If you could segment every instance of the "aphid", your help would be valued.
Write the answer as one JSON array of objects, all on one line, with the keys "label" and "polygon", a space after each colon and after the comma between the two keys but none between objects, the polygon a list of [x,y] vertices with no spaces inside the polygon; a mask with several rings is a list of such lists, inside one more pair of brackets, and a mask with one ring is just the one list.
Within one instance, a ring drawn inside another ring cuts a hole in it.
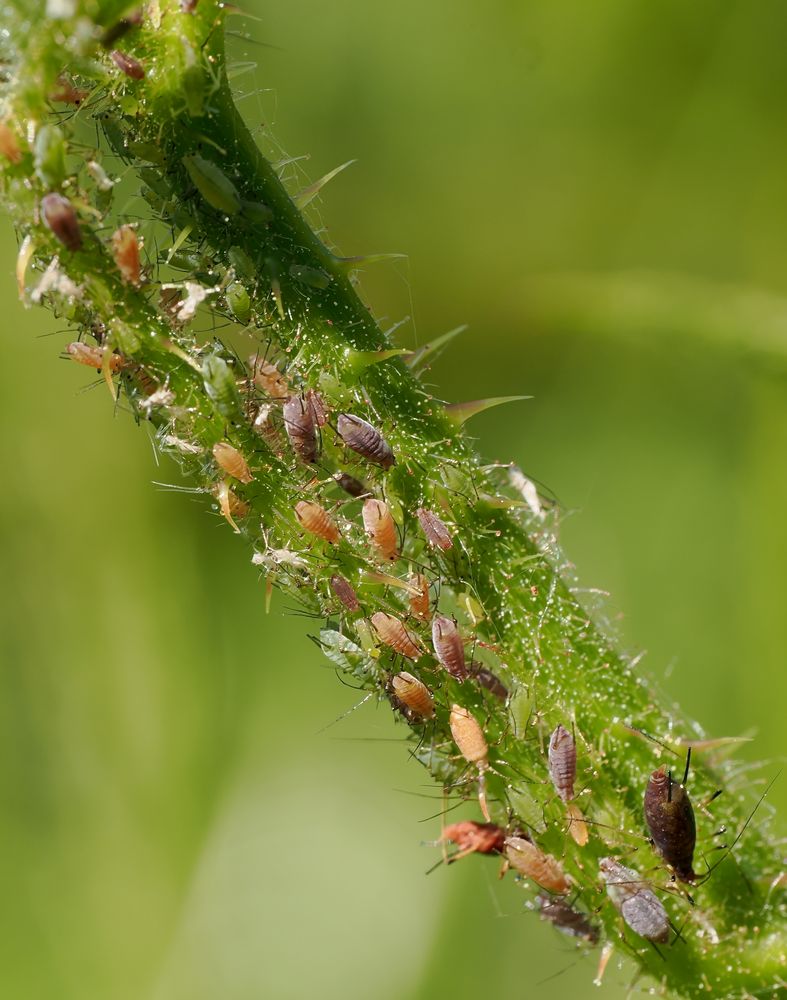
[{"label": "aphid", "polygon": [[356,594],[350,583],[342,576],[337,574],[330,577],[330,586],[334,593],[345,607],[352,612],[360,611],[360,605]]},{"label": "aphid", "polygon": [[571,890],[571,883],[558,860],[551,855],[545,853],[524,837],[514,836],[506,838],[506,857],[511,867],[543,888],[558,895],[565,895]]},{"label": "aphid", "polygon": [[43,197],[41,204],[41,212],[45,223],[60,243],[73,253],[82,247],[83,239],[76,212],[69,200],[59,193],[52,192]]},{"label": "aphid", "polygon": [[403,671],[391,677],[391,685],[396,697],[403,707],[408,718],[414,717],[424,720],[428,720],[434,718],[434,699],[432,693],[424,683],[408,672]]},{"label": "aphid", "polygon": [[468,710],[458,704],[454,704],[451,709],[449,720],[452,736],[463,758],[469,763],[476,764],[478,771],[478,795],[480,808],[487,823],[491,819],[486,801],[485,784],[485,772],[489,769],[488,756],[488,745],[480,724]]},{"label": "aphid", "polygon": [[65,143],[61,130],[52,125],[43,125],[38,131],[35,138],[34,153],[34,160],[35,172],[46,188],[53,189],[61,188],[66,176]]},{"label": "aphid", "polygon": [[488,668],[482,664],[472,663],[469,669],[470,675],[483,687],[496,697],[502,701],[506,701],[509,695],[508,689],[498,677]]},{"label": "aphid", "polygon": [[630,928],[646,939],[665,944],[669,938],[669,924],[667,914],[660,900],[644,882],[636,871],[625,866],[613,858],[605,857],[600,860],[599,865],[600,874],[606,884],[607,892],[612,902]]},{"label": "aphid", "polygon": [[88,97],[89,91],[83,88],[77,87],[62,75],[57,81],[54,89],[50,92],[49,97],[50,101],[71,104],[78,106]]},{"label": "aphid", "polygon": [[6,122],[0,122],[0,152],[7,160],[13,164],[18,164],[22,158],[22,152],[16,136]]},{"label": "aphid", "polygon": [[229,420],[236,416],[241,405],[234,374],[229,364],[222,358],[215,354],[211,354],[204,358],[202,366],[202,374],[206,393],[213,403],[220,415]]},{"label": "aphid", "polygon": [[332,544],[338,543],[341,537],[338,527],[327,511],[316,502],[303,500],[297,503],[295,507],[295,515],[302,527],[308,532]]},{"label": "aphid", "polygon": [[599,935],[597,928],[591,923],[586,915],[561,900],[548,896],[537,894],[536,900],[541,918],[549,922],[564,934],[581,939],[593,946],[598,943]]},{"label": "aphid", "polygon": [[340,414],[337,421],[337,430],[344,444],[367,460],[387,470],[395,464],[395,460],[391,447],[378,430],[365,420],[353,414]]},{"label": "aphid", "polygon": [[429,580],[422,574],[412,574],[407,581],[410,589],[409,604],[410,612],[416,617],[422,620],[428,620],[430,613]]},{"label": "aphid", "polygon": [[[644,812],[647,825],[656,850],[673,869],[678,879],[690,883],[696,881],[697,876],[693,869],[693,858],[696,840],[696,828],[693,808],[684,785],[673,781],[671,774],[662,767],[652,773],[644,797]],[[690,755],[688,756],[684,783],[688,774]]]},{"label": "aphid", "polygon": [[251,300],[247,289],[240,281],[233,281],[227,287],[225,291],[225,299],[227,306],[233,317],[238,323],[243,324],[247,323],[251,315]]},{"label": "aphid", "polygon": [[241,209],[241,199],[235,186],[232,182],[215,163],[197,154],[182,157],[182,162],[199,193],[206,202],[213,208],[227,215],[236,215]]},{"label": "aphid", "polygon": [[122,225],[112,234],[112,250],[114,259],[122,278],[125,283],[138,287],[141,282],[140,242],[133,227],[129,225]]},{"label": "aphid", "polygon": [[231,476],[244,484],[252,482],[254,478],[242,453],[228,442],[220,441],[213,445],[212,453],[218,465]]},{"label": "aphid", "polygon": [[306,402],[311,407],[314,419],[318,427],[324,427],[328,419],[328,411],[323,397],[315,389],[309,389],[306,394]]},{"label": "aphid", "polygon": [[432,622],[432,641],[436,656],[441,665],[454,677],[461,682],[465,680],[469,674],[466,664],[463,642],[455,621],[444,616],[436,615]]},{"label": "aphid", "polygon": [[283,416],[286,432],[293,449],[304,462],[313,463],[317,461],[318,453],[318,442],[317,433],[313,410],[309,404],[300,396],[293,395],[288,397],[283,407]]},{"label": "aphid", "polygon": [[366,495],[368,491],[365,485],[355,478],[344,472],[339,472],[334,475],[334,479],[339,486],[349,495],[355,498],[358,498]]},{"label": "aphid", "polygon": [[234,517],[244,518],[250,513],[250,506],[236,495],[225,481],[220,481],[214,488],[214,493],[219,502],[221,513],[237,534],[240,530],[235,522]]},{"label": "aphid", "polygon": [[384,501],[370,498],[365,501],[362,512],[363,523],[367,534],[378,553],[386,560],[395,561],[399,555],[397,530],[390,509]]},{"label": "aphid", "polygon": [[110,52],[110,57],[120,71],[131,79],[138,81],[144,79],[145,75],[145,70],[141,62],[118,49],[115,49]]},{"label": "aphid", "polygon": [[286,378],[275,364],[267,361],[258,355],[252,355],[248,362],[255,385],[273,399],[285,399],[289,394],[289,388]]},{"label": "aphid", "polygon": [[434,513],[423,508],[418,508],[415,512],[427,541],[432,547],[436,547],[445,551],[453,547],[452,537],[445,523]]},{"label": "aphid", "polygon": [[422,651],[416,636],[396,617],[387,613],[379,611],[372,615],[371,622],[381,641],[392,648],[398,653],[410,659],[416,659],[421,655]]},{"label": "aphid", "polygon": [[569,823],[569,831],[574,839],[582,847],[588,842],[588,828],[580,810],[573,801],[576,772],[576,744],[572,735],[560,723],[551,734],[548,752],[548,762],[550,777],[558,795],[567,806],[567,812]]},{"label": "aphid", "polygon": [[466,820],[444,827],[440,841],[455,843],[459,849],[457,853],[448,859],[449,863],[460,859],[472,853],[491,854],[502,854],[505,849],[505,831],[495,823],[479,823],[474,821]]},{"label": "aphid", "polygon": [[[77,341],[67,345],[66,350],[70,357],[76,362],[101,371],[105,363],[105,357],[110,348],[93,346]],[[108,361],[109,371],[114,374],[118,372],[125,366],[126,362],[124,358],[118,354],[111,353]]]}]

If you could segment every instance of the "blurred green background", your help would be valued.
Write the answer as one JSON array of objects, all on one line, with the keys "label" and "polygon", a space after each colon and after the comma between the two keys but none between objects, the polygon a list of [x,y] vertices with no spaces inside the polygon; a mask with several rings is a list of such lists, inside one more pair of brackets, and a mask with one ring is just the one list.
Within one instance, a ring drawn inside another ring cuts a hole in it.
[{"label": "blurred green background", "polygon": [[[267,125],[314,179],[352,156],[359,160],[328,188],[321,211],[331,237],[345,253],[406,250],[410,261],[367,272],[363,289],[388,325],[410,316],[400,335],[409,346],[464,322],[471,327],[428,376],[448,400],[527,392],[534,400],[480,417],[472,427],[489,459],[514,460],[556,494],[567,513],[562,538],[584,585],[610,591],[606,610],[627,649],[647,651],[643,669],[713,736],[756,734],[739,759],[772,762],[750,778],[772,777],[783,754],[787,583],[787,208],[785,115],[787,10],[779,2],[512,0],[367,3],[245,0],[259,21],[234,18],[233,57],[260,65],[236,79],[249,120]],[[0,367],[2,615],[0,701],[0,996],[24,1000],[273,1000],[506,996],[585,997],[596,965],[522,909],[523,895],[483,857],[423,876],[436,857],[439,802],[401,745],[386,709],[368,706],[326,730],[354,701],[305,636],[310,625],[280,604],[265,618],[262,587],[244,549],[199,498],[153,487],[151,481],[179,482],[171,466],[157,467],[148,434],[113,411],[104,388],[83,392],[85,373],[57,358],[66,340],[48,314],[21,309],[13,285],[14,241],[7,225],[2,235],[4,362]],[[632,972],[609,966],[603,996],[623,997]],[[771,801],[787,807],[787,784],[780,780]]]}]

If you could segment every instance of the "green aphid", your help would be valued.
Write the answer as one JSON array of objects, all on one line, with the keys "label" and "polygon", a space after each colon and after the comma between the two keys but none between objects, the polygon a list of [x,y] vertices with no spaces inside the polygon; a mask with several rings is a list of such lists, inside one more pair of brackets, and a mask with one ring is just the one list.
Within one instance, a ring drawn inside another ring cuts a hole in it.
[{"label": "green aphid", "polygon": [[346,673],[362,678],[376,673],[376,666],[370,656],[359,646],[337,631],[330,629],[323,629],[320,633],[320,645],[327,658]]},{"label": "green aphid", "polygon": [[244,278],[253,279],[256,274],[256,268],[251,258],[245,250],[237,246],[231,246],[228,252],[228,260],[237,275]]},{"label": "green aphid", "polygon": [[206,80],[204,71],[200,65],[195,64],[188,67],[183,73],[181,78],[183,93],[188,113],[192,118],[201,117],[204,113],[206,90]]},{"label": "green aphid", "polygon": [[61,187],[66,177],[65,144],[61,131],[52,125],[44,125],[39,130],[35,138],[34,157],[35,171],[42,182],[48,189],[55,190]]},{"label": "green aphid", "polygon": [[254,225],[267,225],[273,218],[273,212],[268,206],[261,202],[245,200],[242,203],[242,214],[248,221]]},{"label": "green aphid", "polygon": [[233,281],[227,288],[225,294],[227,305],[234,318],[240,323],[246,323],[251,315],[251,303],[249,293],[243,284],[237,281]]},{"label": "green aphid", "polygon": [[206,392],[220,415],[226,419],[231,419],[237,416],[240,406],[240,398],[233,370],[224,359],[216,355],[210,355],[203,360],[202,373]]},{"label": "green aphid", "polygon": [[211,207],[227,215],[235,215],[239,213],[241,208],[241,199],[234,184],[215,163],[197,154],[182,157],[183,163],[192,181],[203,198]]}]

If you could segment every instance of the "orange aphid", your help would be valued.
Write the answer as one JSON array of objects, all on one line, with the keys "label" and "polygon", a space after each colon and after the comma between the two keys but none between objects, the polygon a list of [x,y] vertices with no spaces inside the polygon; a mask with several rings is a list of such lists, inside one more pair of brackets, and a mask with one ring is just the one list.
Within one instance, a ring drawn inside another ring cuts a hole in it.
[{"label": "orange aphid", "polygon": [[551,855],[545,854],[530,841],[522,837],[508,837],[505,842],[506,857],[510,865],[520,874],[529,878],[543,888],[556,894],[563,895],[570,891],[571,884],[559,861]]},{"label": "orange aphid", "polygon": [[416,636],[396,617],[387,613],[378,611],[372,615],[371,622],[381,641],[392,648],[397,652],[411,659],[416,659],[420,656],[422,651]]},{"label": "orange aphid", "polygon": [[214,445],[212,451],[217,464],[232,477],[245,484],[251,483],[254,478],[244,457],[235,447],[221,440]]},{"label": "orange aphid", "polygon": [[[99,346],[93,346],[77,341],[67,345],[66,350],[70,357],[76,362],[101,371],[105,363],[105,358],[108,348]],[[108,365],[111,373],[117,373],[125,366],[126,361],[120,354],[110,354]]]},{"label": "orange aphid", "polygon": [[337,525],[325,509],[316,502],[303,500],[298,502],[295,507],[295,515],[302,527],[308,532],[332,544],[338,543],[341,537]]},{"label": "orange aphid", "polygon": [[6,122],[0,122],[0,152],[10,163],[17,164],[22,160],[22,152],[19,143],[15,134]]},{"label": "orange aphid", "polygon": [[434,699],[432,694],[425,684],[409,672],[404,671],[395,675],[391,680],[391,685],[396,697],[408,714],[426,720],[434,717]]},{"label": "orange aphid", "polygon": [[137,287],[141,284],[140,242],[133,227],[129,225],[122,225],[112,234],[112,251],[114,260],[124,282]]},{"label": "orange aphid", "polygon": [[250,513],[250,506],[236,495],[225,481],[220,481],[214,488],[214,493],[218,500],[221,512],[236,533],[241,533],[235,521],[234,517],[244,518]]},{"label": "orange aphid", "polygon": [[495,823],[479,823],[474,821],[466,820],[448,826],[444,828],[440,841],[455,843],[459,849],[457,853],[448,859],[449,863],[455,861],[471,853],[494,854],[502,854],[505,848],[505,831]]},{"label": "orange aphid", "polygon": [[485,772],[489,769],[488,758],[488,745],[481,726],[472,714],[462,706],[454,704],[451,709],[449,721],[452,736],[463,758],[467,761],[476,765],[478,769],[479,790],[478,795],[480,808],[488,823],[490,819],[485,792]]},{"label": "orange aphid", "polygon": [[363,522],[367,534],[376,550],[384,559],[392,561],[398,559],[398,538],[395,524],[389,506],[383,501],[370,498],[365,501],[362,511]]},{"label": "orange aphid", "polygon": [[287,380],[275,364],[269,362],[257,355],[252,355],[248,362],[255,385],[269,396],[275,399],[285,399],[289,394],[289,388]]},{"label": "orange aphid", "polygon": [[414,574],[409,577],[408,582],[411,591],[409,599],[409,604],[410,612],[416,617],[426,621],[429,617],[430,613],[429,580],[422,574]]}]

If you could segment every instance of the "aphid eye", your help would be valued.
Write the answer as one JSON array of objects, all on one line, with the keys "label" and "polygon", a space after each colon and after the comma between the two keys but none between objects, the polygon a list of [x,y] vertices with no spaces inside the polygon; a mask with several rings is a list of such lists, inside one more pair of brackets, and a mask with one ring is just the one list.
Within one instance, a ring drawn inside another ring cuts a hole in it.
[{"label": "aphid eye", "polygon": [[371,498],[365,501],[362,511],[363,522],[367,534],[376,550],[384,560],[395,561],[399,555],[396,527],[389,506],[383,501]]},{"label": "aphid eye", "polygon": [[353,588],[349,582],[342,576],[337,574],[331,576],[330,581],[331,588],[336,596],[349,611],[355,612],[360,610],[360,604]]},{"label": "aphid eye", "polygon": [[295,515],[304,530],[332,544],[337,544],[341,537],[338,527],[325,509],[316,502],[303,500],[298,502],[295,507]]},{"label": "aphid eye", "polygon": [[313,463],[317,461],[318,455],[318,441],[313,409],[302,397],[295,395],[288,397],[283,407],[283,418],[287,435],[293,449],[304,462]]},{"label": "aphid eye", "polygon": [[340,437],[347,447],[374,464],[378,465],[387,470],[395,464],[395,460],[391,447],[376,428],[362,418],[352,414],[340,414],[337,421],[337,429]]},{"label": "aphid eye", "polygon": [[41,202],[41,211],[44,222],[61,244],[74,253],[81,249],[83,242],[82,235],[76,212],[69,200],[59,193],[53,192],[45,195]]},{"label": "aphid eye", "polygon": [[434,699],[432,693],[423,682],[408,672],[402,671],[394,676],[391,680],[391,685],[397,699],[409,713],[423,720],[428,720],[434,717]]},{"label": "aphid eye", "polygon": [[197,154],[183,156],[182,162],[199,193],[206,202],[213,208],[227,215],[236,215],[241,209],[241,199],[234,184],[215,163]]},{"label": "aphid eye", "polygon": [[387,613],[378,611],[372,615],[371,622],[381,641],[402,655],[411,659],[416,659],[420,656],[422,651],[416,636],[396,617]]},{"label": "aphid eye", "polygon": [[254,478],[244,457],[235,447],[224,441],[219,441],[213,447],[213,455],[218,465],[231,476],[244,484],[250,484]]},{"label": "aphid eye", "polygon": [[445,670],[461,682],[467,678],[469,673],[466,664],[463,642],[455,621],[442,615],[435,615],[432,624],[432,641],[436,657]]},{"label": "aphid eye", "polygon": [[445,551],[453,548],[453,541],[450,533],[444,522],[434,513],[423,508],[419,508],[415,511],[425,537],[430,545]]},{"label": "aphid eye", "polygon": [[144,79],[145,75],[145,70],[141,62],[120,50],[116,49],[110,52],[110,57],[120,71],[131,79],[138,81]]},{"label": "aphid eye", "polygon": [[112,234],[112,248],[114,260],[124,282],[137,287],[141,284],[140,242],[134,229],[131,225],[122,225]]}]

